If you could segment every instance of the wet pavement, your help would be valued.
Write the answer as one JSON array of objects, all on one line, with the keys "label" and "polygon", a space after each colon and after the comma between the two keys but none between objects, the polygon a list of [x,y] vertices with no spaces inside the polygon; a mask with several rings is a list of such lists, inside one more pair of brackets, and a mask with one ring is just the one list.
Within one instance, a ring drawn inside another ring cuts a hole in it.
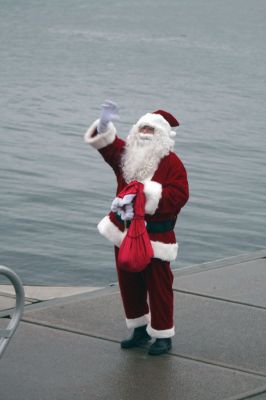
[{"label": "wet pavement", "polygon": [[[266,250],[251,254],[185,268],[174,270],[175,316],[176,333],[171,352],[159,357],[152,357],[147,354],[148,347],[126,350],[120,348],[120,341],[129,335],[125,325],[118,286],[102,288],[81,288],[80,293],[77,288],[60,288],[57,297],[55,288],[44,288],[38,297],[38,289],[33,297],[29,296],[30,288],[26,290],[26,301],[24,315],[18,329],[0,361],[1,398],[5,400],[15,400],[22,398],[29,400],[107,399],[124,400],[143,399],[215,400],[266,399]],[[4,328],[14,300],[11,292],[0,286],[0,306],[1,310],[0,328]]]}]

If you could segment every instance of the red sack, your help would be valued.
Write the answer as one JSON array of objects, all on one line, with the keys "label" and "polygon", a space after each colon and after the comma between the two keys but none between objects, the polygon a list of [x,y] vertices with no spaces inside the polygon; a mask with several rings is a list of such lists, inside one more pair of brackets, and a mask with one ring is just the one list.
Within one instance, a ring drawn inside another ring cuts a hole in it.
[{"label": "red sack", "polygon": [[119,193],[119,197],[123,197],[127,194],[136,194],[133,209],[134,207],[134,216],[129,227],[126,235],[120,246],[118,257],[118,267],[129,272],[141,272],[149,264],[154,254],[146,228],[144,217],[145,211],[145,195],[143,191],[144,187],[142,183],[133,180],[122,192]]}]

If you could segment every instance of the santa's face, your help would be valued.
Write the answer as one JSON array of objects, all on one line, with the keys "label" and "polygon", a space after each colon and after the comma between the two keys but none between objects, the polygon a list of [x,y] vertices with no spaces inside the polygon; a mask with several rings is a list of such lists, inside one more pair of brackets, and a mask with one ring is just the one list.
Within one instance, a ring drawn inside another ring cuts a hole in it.
[{"label": "santa's face", "polygon": [[148,125],[144,125],[144,126],[139,127],[137,135],[138,139],[138,141],[137,141],[140,145],[143,144],[147,144],[151,142],[154,136],[155,131],[154,127],[152,127]]},{"label": "santa's face", "polygon": [[139,128],[139,132],[143,134],[154,134],[154,127],[148,126],[149,125],[145,125]]},{"label": "santa's face", "polygon": [[125,180],[128,182],[135,180],[141,181],[153,175],[157,168],[162,157],[168,154],[174,142],[169,138],[168,134],[149,125],[145,124],[141,125],[133,127],[126,141],[126,145],[125,152],[122,158],[122,169]]}]

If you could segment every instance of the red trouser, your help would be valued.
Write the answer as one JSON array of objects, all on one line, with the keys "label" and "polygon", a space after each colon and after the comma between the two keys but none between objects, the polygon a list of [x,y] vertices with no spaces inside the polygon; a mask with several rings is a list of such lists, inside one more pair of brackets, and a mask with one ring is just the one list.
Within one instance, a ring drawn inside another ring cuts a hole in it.
[{"label": "red trouser", "polygon": [[[174,335],[173,316],[173,275],[170,267],[170,263],[153,257],[151,262],[142,272],[136,273],[131,273],[117,268],[118,278],[120,289],[128,326],[133,328],[144,325],[148,323],[148,333],[154,337],[170,337]],[[117,263],[118,253],[119,249],[115,247],[116,265]]]}]

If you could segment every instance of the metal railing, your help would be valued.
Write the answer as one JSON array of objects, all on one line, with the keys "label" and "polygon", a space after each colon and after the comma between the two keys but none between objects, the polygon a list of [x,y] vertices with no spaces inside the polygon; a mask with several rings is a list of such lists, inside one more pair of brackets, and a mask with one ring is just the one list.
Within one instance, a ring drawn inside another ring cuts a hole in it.
[{"label": "metal railing", "polygon": [[23,314],[24,307],[24,303],[25,295],[23,286],[21,281],[17,274],[10,269],[4,266],[0,266],[0,273],[8,278],[11,282],[15,290],[16,296],[16,304],[9,323],[5,329],[0,329],[0,359],[3,354],[10,340],[14,334],[19,324],[21,318]]}]

